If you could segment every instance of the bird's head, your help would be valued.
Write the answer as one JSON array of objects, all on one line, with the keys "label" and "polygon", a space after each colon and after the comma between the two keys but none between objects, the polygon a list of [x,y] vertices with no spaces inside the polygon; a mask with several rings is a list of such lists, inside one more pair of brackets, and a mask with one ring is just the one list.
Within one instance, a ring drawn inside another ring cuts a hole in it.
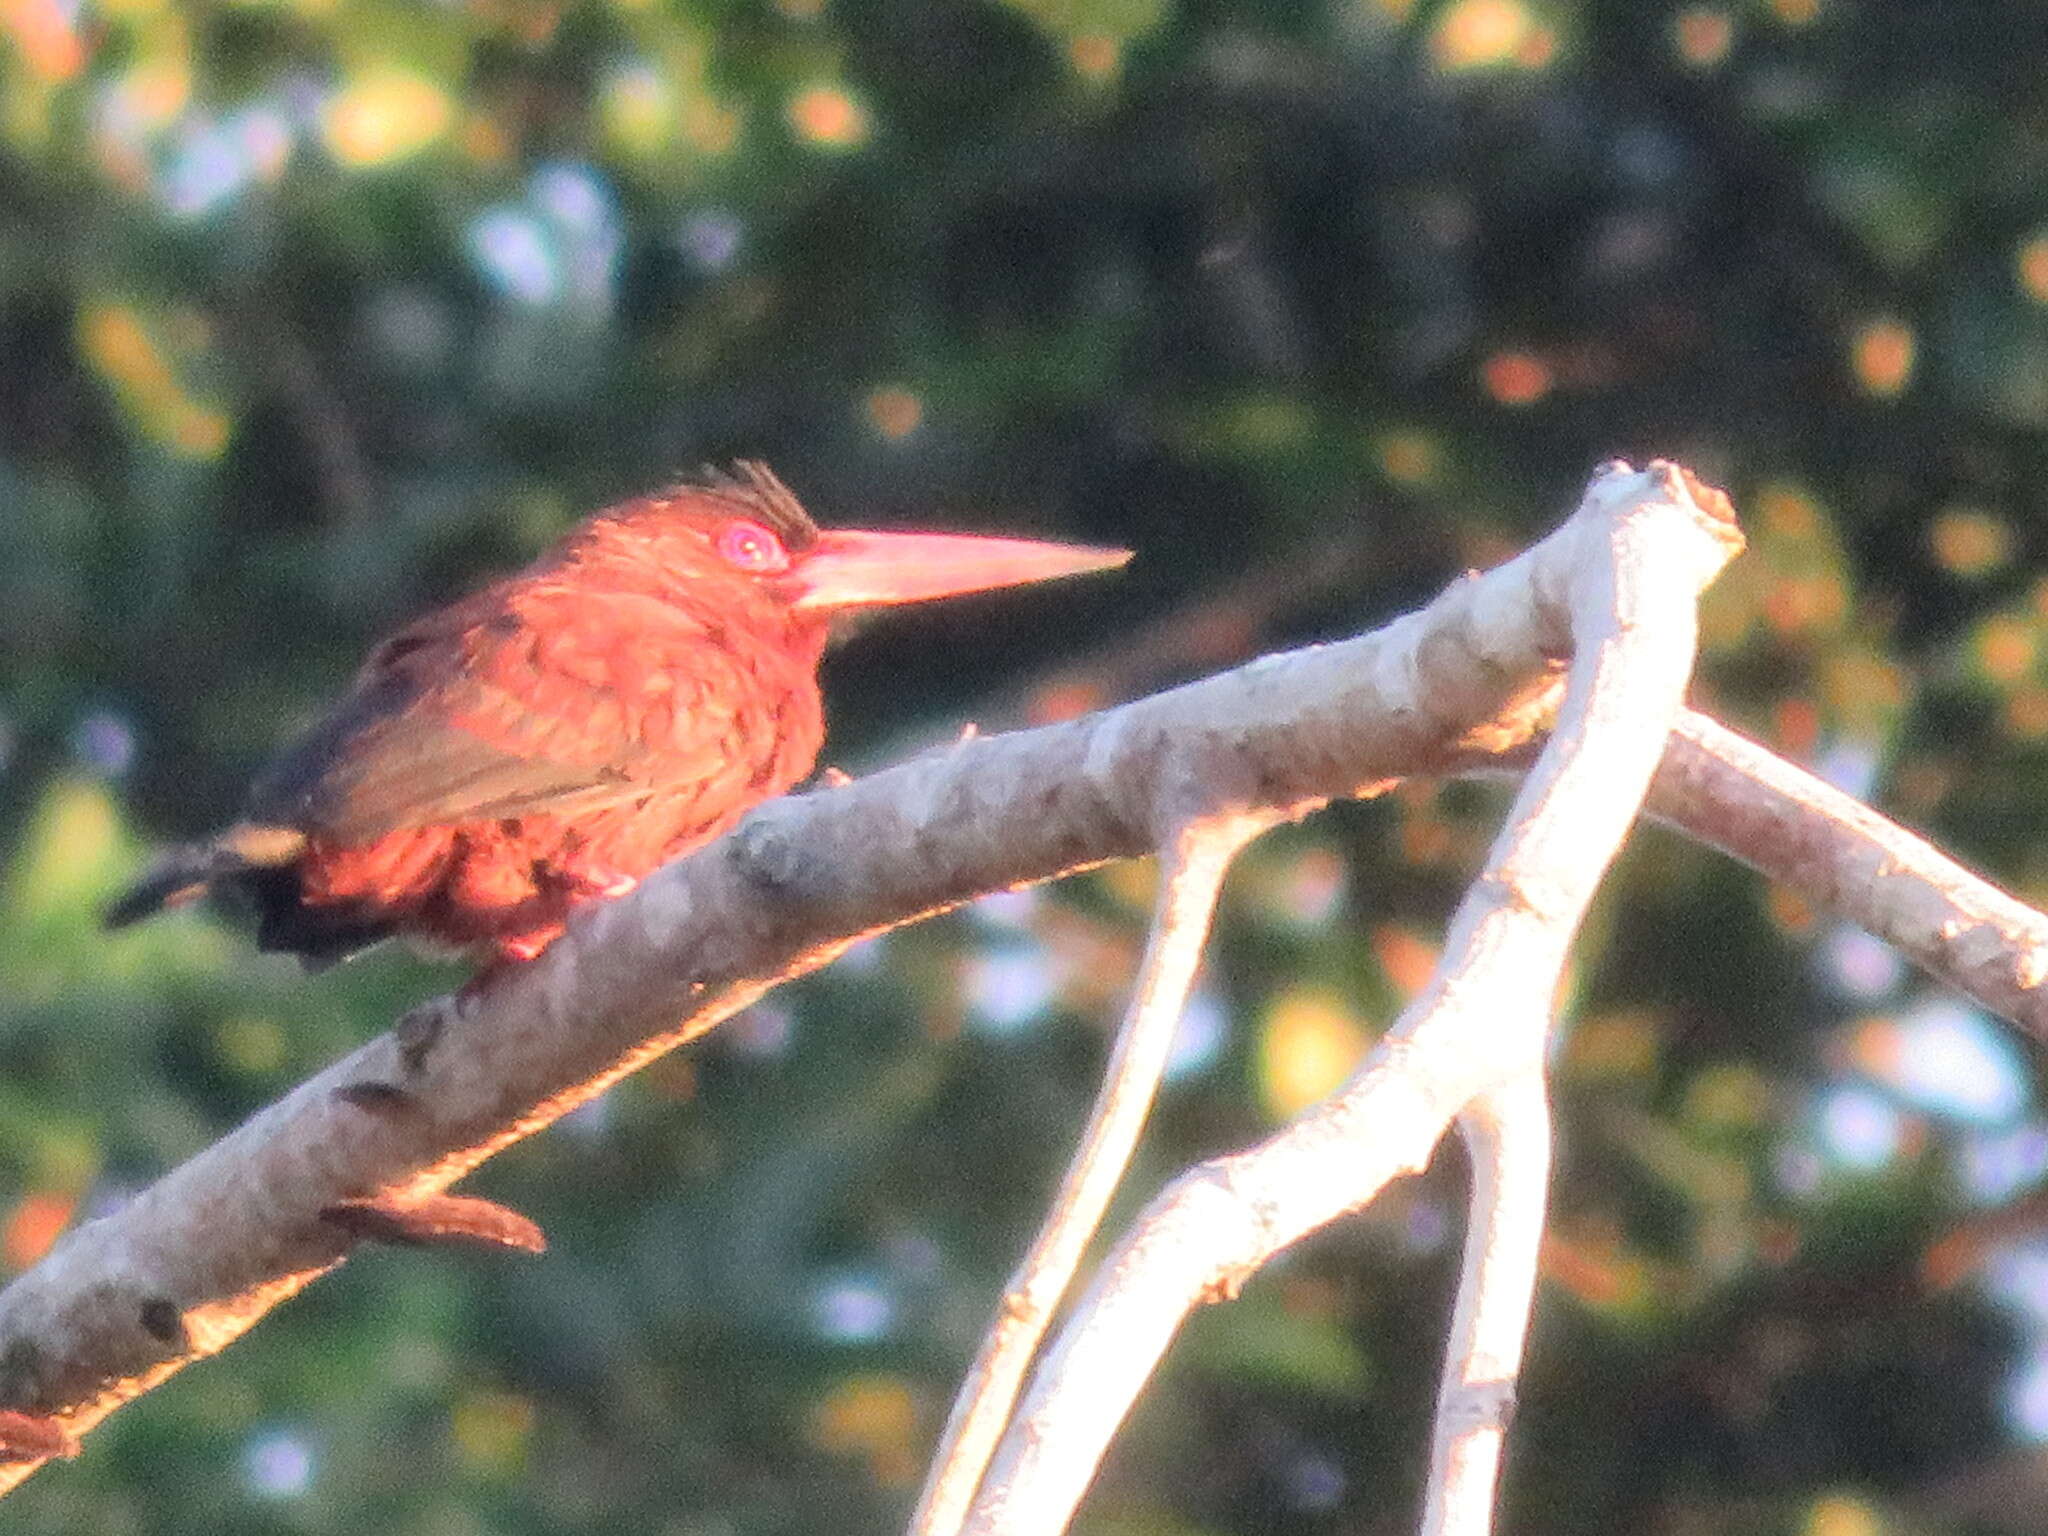
[{"label": "bird's head", "polygon": [[742,462],[738,478],[717,480],[696,500],[712,556],[727,569],[754,578],[795,616],[820,622],[868,608],[909,603],[1118,567],[1130,559],[1131,551],[1008,538],[950,534],[818,528],[787,489],[763,464]]}]

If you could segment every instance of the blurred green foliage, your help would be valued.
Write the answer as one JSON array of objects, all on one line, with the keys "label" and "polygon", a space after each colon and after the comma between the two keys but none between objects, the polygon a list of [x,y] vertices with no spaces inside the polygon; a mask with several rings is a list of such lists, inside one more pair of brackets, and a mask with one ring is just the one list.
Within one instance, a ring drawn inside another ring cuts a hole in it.
[{"label": "blurred green foliage", "polygon": [[[945,522],[1130,543],[1140,560],[1117,581],[901,615],[832,661],[836,760],[864,763],[970,715],[993,725],[1144,690],[1260,649],[1381,619],[1544,530],[1603,456],[1677,455],[1735,492],[1754,546],[1709,598],[1701,698],[2040,898],[2048,786],[2048,15],[2036,4],[1821,0],[698,0],[3,0],[0,50],[0,1265],[20,1269],[71,1216],[109,1207],[451,977],[391,952],[309,980],[190,911],[109,942],[92,912],[148,844],[217,825],[264,754],[320,706],[380,629],[539,548],[581,510],[737,454],[771,460],[826,521]],[[30,1532],[662,1532],[680,1536],[894,1529],[960,1369],[1079,1124],[1141,935],[1150,874],[1133,865],[1036,897],[1009,896],[873,945],[482,1170],[477,1184],[540,1218],[555,1247],[534,1264],[368,1252],[10,1497],[5,1523]],[[1504,1499],[1514,1531],[2036,1531],[2027,1477],[2048,1426],[2048,1283],[2023,1212],[2048,1168],[2029,1060],[1872,944],[1708,854],[1646,831],[1591,924],[1565,1000],[1557,1215]],[[1457,1154],[1192,1326],[1110,1460],[1081,1522],[1098,1536],[1391,1532],[1411,1520],[1456,1238]],[[1438,927],[1499,817],[1491,791],[1415,786],[1271,837],[1245,859],[1127,1210],[1190,1159],[1247,1142],[1331,1086],[1426,971]]]}]

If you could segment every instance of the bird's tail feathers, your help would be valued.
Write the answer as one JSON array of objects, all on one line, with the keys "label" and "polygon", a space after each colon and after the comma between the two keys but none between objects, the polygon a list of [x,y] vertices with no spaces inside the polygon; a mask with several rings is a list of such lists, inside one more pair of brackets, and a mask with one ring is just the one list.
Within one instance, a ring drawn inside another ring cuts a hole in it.
[{"label": "bird's tail feathers", "polygon": [[304,849],[306,835],[294,829],[242,823],[210,840],[176,846],[159,855],[140,879],[105,909],[101,920],[108,931],[126,927],[167,907],[184,904],[201,896],[213,882],[256,869],[271,868],[290,863]]}]

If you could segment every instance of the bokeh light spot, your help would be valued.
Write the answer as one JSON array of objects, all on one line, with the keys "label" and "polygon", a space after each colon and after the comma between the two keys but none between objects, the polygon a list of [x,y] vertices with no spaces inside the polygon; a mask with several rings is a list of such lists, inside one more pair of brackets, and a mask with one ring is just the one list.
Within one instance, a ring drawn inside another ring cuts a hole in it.
[{"label": "bokeh light spot", "polygon": [[1198,989],[1188,999],[1171,1045],[1164,1075],[1169,1082],[1197,1075],[1212,1066],[1220,1057],[1229,1037],[1230,1013],[1225,1001],[1214,990]]},{"label": "bokeh light spot", "polygon": [[1821,0],[1771,0],[1771,8],[1779,20],[1790,26],[1799,27],[1810,25],[1818,19],[1822,10]]},{"label": "bokeh light spot", "polygon": [[315,1470],[315,1459],[311,1448],[303,1438],[287,1432],[276,1431],[256,1435],[245,1446],[241,1459],[244,1481],[250,1492],[264,1499],[281,1500],[302,1496],[311,1485]]},{"label": "bokeh light spot", "polygon": [[1979,669],[1988,680],[2004,685],[2014,684],[2031,671],[2038,655],[2040,631],[2037,625],[2009,615],[2001,615],[1988,620],[1978,629],[1971,648]]},{"label": "bokeh light spot", "polygon": [[1957,576],[1978,577],[1994,572],[2008,563],[2012,550],[2011,529],[2001,518],[1981,508],[1961,506],[1942,509],[1931,522],[1928,532],[1929,547],[1937,565]]},{"label": "bokeh light spot", "polygon": [[554,300],[562,288],[562,276],[553,245],[537,219],[517,209],[497,208],[480,214],[470,229],[469,245],[473,260],[493,285],[512,299],[531,306],[543,306]]},{"label": "bokeh light spot", "polygon": [[73,24],[73,17],[59,0],[0,0],[0,26],[12,40],[21,59],[35,75],[52,84],[71,80],[84,66],[87,51]]},{"label": "bokeh light spot", "polygon": [[45,1255],[70,1222],[76,1202],[71,1195],[50,1191],[33,1191],[23,1196],[6,1216],[4,1226],[0,1226],[0,1256],[11,1269],[20,1271],[35,1263]]},{"label": "bokeh light spot", "polygon": [[885,1336],[895,1321],[896,1308],[892,1299],[872,1275],[837,1275],[820,1286],[813,1301],[813,1317],[820,1336],[837,1344],[870,1343]]},{"label": "bokeh light spot", "polygon": [[1053,966],[1042,948],[1034,944],[1012,944],[987,949],[968,962],[965,991],[967,1003],[977,1023],[998,1035],[1016,1032],[1044,1015],[1057,995],[1057,982]]},{"label": "bokeh light spot", "polygon": [[868,122],[864,107],[849,93],[839,86],[819,85],[800,92],[791,99],[787,111],[788,120],[799,138],[824,148],[841,149],[853,147],[864,140],[868,131]]},{"label": "bokeh light spot", "polygon": [[604,81],[599,98],[598,111],[608,137],[630,151],[642,155],[654,153],[665,144],[673,131],[675,115],[671,90],[659,72],[646,63],[637,60],[613,69]]},{"label": "bokeh light spot", "polygon": [[1554,377],[1548,366],[1532,353],[1516,350],[1503,350],[1492,355],[1482,364],[1480,374],[1482,386],[1488,395],[1502,405],[1517,407],[1533,405],[1548,395],[1554,385]]},{"label": "bokeh light spot", "polygon": [[892,1488],[906,1487],[919,1472],[919,1416],[916,1399],[908,1385],[898,1376],[877,1374],[856,1376],[839,1383],[816,1404],[809,1418],[812,1442],[828,1454],[862,1459],[877,1485]]},{"label": "bokeh light spot", "polygon": [[2014,690],[2006,701],[2004,714],[2006,729],[2015,737],[2026,740],[2036,740],[2048,735],[2048,689],[2036,684]]},{"label": "bokeh light spot", "polygon": [[451,1435],[462,1460],[474,1469],[506,1476],[522,1467],[536,1417],[533,1402],[521,1394],[498,1390],[479,1390],[465,1394],[454,1407],[451,1418]]},{"label": "bokeh light spot", "polygon": [[1839,994],[1866,1001],[1886,996],[1898,986],[1904,975],[1904,965],[1895,949],[1854,925],[1842,924],[1831,929],[1820,948],[1818,959],[1824,975]]},{"label": "bokeh light spot", "polygon": [[875,388],[865,399],[866,416],[874,430],[885,439],[898,442],[914,433],[922,421],[923,405],[919,397],[907,388],[892,385]]},{"label": "bokeh light spot", "polygon": [[373,71],[348,84],[329,100],[321,116],[321,134],[330,154],[341,165],[361,169],[385,165],[418,153],[443,136],[453,119],[453,106],[448,96],[434,82],[406,71],[386,68]]},{"label": "bokeh light spot", "polygon": [[1736,27],[1728,12],[1718,7],[1700,6],[1681,11],[1672,21],[1673,47],[1680,59],[1692,68],[1707,69],[1723,64],[1731,50]]},{"label": "bokeh light spot", "polygon": [[2025,1062],[1987,1017],[1966,1005],[1944,999],[1922,1005],[1899,1017],[1875,1017],[1859,1021],[1850,1032],[1849,1056],[1853,1066],[1913,1108],[1950,1119],[1986,1125],[2007,1125],[2027,1107],[2029,1093]]},{"label": "bokeh light spot", "polygon": [[1630,1011],[1584,1018],[1574,1023],[1563,1039],[1562,1069],[1575,1078],[1601,1080],[1626,1080],[1640,1078],[1654,1070],[1660,1054],[1660,1036],[1656,1021],[1650,1014]]},{"label": "bokeh light spot", "polygon": [[1875,1091],[1854,1085],[1837,1087],[1822,1095],[1817,1106],[1817,1128],[1823,1149],[1840,1164],[1855,1171],[1873,1171],[1887,1164],[1898,1152],[1906,1136],[1900,1112]]},{"label": "bokeh light spot", "polygon": [[282,1067],[287,1057],[286,1035],[278,1020],[267,1016],[237,1015],[222,1020],[214,1030],[216,1051],[223,1062],[237,1072],[251,1076],[273,1073]]},{"label": "bokeh light spot", "polygon": [[1436,476],[1440,467],[1440,451],[1435,437],[1420,431],[1396,431],[1385,434],[1377,444],[1380,466],[1389,479],[1400,485],[1415,487],[1426,484]]},{"label": "bokeh light spot", "polygon": [[1456,0],[1438,19],[1430,40],[1431,57],[1440,69],[1451,72],[1493,67],[1518,62],[1538,29],[1530,11],[1516,0]]},{"label": "bokeh light spot", "polygon": [[1116,39],[1102,34],[1085,34],[1072,39],[1068,48],[1069,59],[1077,73],[1092,81],[1101,82],[1115,77],[1121,62],[1121,48]]},{"label": "bokeh light spot", "polygon": [[1852,341],[1851,354],[1852,370],[1859,385],[1865,393],[1880,399],[1893,398],[1903,392],[1911,380],[1915,365],[1916,341],[1913,329],[1895,317],[1873,318],[1858,329]]},{"label": "bokeh light spot", "polygon": [[1368,1043],[1368,1032],[1337,994],[1319,988],[1299,987],[1285,990],[1271,1002],[1262,1021],[1258,1056],[1259,1094],[1269,1114],[1276,1120],[1286,1120],[1332,1093],[1351,1074]]},{"label": "bokeh light spot", "polygon": [[1371,939],[1373,952],[1383,973],[1391,984],[1405,997],[1413,997],[1427,984],[1437,962],[1439,951],[1436,945],[1398,924],[1384,923],[1374,928]]},{"label": "bokeh light spot", "polygon": [[2017,276],[2022,288],[2033,301],[2048,306],[2048,231],[2034,235],[2025,241],[2018,250],[2015,263]]},{"label": "bokeh light spot", "polygon": [[1880,1536],[1885,1527],[1874,1510],[1866,1502],[1843,1495],[1834,1495],[1817,1500],[1811,1509],[1804,1526],[1804,1536]]}]

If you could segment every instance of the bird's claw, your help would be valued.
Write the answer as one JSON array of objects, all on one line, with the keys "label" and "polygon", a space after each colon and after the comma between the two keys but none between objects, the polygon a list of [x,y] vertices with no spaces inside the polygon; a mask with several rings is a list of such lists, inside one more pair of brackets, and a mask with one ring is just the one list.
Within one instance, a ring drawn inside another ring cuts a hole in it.
[{"label": "bird's claw", "polygon": [[459,1246],[541,1254],[548,1246],[542,1229],[525,1215],[497,1202],[474,1197],[441,1194],[404,1201],[385,1195],[341,1201],[322,1210],[321,1217],[357,1238],[403,1245]]}]

